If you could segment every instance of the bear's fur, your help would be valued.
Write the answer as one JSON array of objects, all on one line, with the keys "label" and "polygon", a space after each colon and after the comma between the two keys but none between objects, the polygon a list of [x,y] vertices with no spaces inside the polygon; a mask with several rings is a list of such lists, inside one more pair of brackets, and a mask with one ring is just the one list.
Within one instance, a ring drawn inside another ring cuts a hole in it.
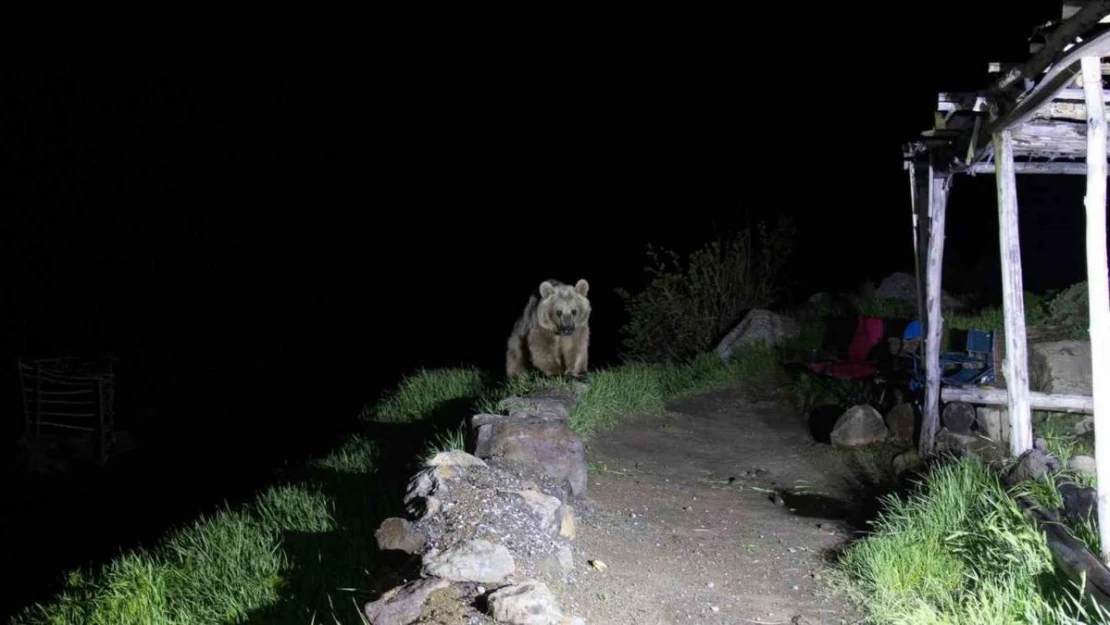
[{"label": "bear's fur", "polygon": [[532,294],[522,315],[515,324],[509,339],[506,360],[506,374],[510,378],[524,375],[528,369],[536,369],[548,376],[570,375],[577,378],[586,372],[590,334],[589,319],[592,308],[587,296],[589,285],[585,279],[580,279],[573,287],[552,279],[539,284],[538,295]]}]

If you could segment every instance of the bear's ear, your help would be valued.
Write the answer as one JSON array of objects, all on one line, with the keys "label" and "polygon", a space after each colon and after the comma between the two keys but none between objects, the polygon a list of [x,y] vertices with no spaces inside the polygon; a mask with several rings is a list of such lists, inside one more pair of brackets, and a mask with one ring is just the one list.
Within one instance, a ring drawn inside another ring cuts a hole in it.
[{"label": "bear's ear", "polygon": [[580,295],[585,296],[587,295],[589,288],[589,283],[584,279],[579,279],[575,285],[575,289]]},{"label": "bear's ear", "polygon": [[543,281],[539,287],[539,291],[541,298],[546,298],[550,296],[554,291],[554,287],[550,281]]}]

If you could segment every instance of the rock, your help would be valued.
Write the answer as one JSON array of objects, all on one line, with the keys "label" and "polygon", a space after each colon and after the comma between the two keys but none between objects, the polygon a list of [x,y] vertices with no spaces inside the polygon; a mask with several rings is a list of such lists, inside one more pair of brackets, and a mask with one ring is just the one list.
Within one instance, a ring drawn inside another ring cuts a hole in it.
[{"label": "rock", "polygon": [[845,412],[837,421],[830,434],[830,440],[834,446],[847,448],[863,446],[883,441],[888,437],[888,431],[882,417],[871,405],[857,405]]},{"label": "rock", "polygon": [[1029,450],[1021,455],[1017,462],[1009,472],[1008,478],[1012,484],[1028,480],[1042,480],[1049,472],[1058,471],[1061,467],[1059,459],[1043,449],[1034,448]]},{"label": "rock", "polygon": [[416,580],[386,592],[378,599],[365,605],[364,613],[369,622],[375,625],[407,625],[420,618],[423,606],[431,593],[450,585],[447,580],[430,578]]},{"label": "rock", "polygon": [[425,497],[416,499],[406,505],[406,511],[415,518],[419,520],[423,520],[436,515],[440,510],[442,503],[440,499],[436,497]]},{"label": "rock", "polygon": [[917,469],[923,464],[919,454],[916,450],[910,450],[893,457],[892,466],[897,476],[905,472]]},{"label": "rock", "polygon": [[969,403],[958,401],[953,401],[946,404],[942,413],[942,425],[953,432],[961,434],[970,434],[976,419],[976,414],[975,407]]},{"label": "rock", "polygon": [[1084,455],[1078,455],[1071,458],[1069,462],[1069,467],[1073,470],[1093,476],[1097,475],[1095,459],[1093,457]]},{"label": "rock", "polygon": [[557,552],[557,559],[564,573],[570,573],[573,569],[573,555],[570,547],[566,545],[562,545]]},{"label": "rock", "polygon": [[976,427],[980,433],[989,438],[1004,445],[1008,445],[1010,440],[1010,423],[1007,407],[979,406],[976,410]]},{"label": "rock", "polygon": [[1086,415],[1078,422],[1074,426],[1073,430],[1075,435],[1082,436],[1094,432],[1094,419],[1092,415]]},{"label": "rock", "polygon": [[504,546],[481,539],[476,539],[463,542],[442,551],[431,551],[423,556],[423,574],[457,582],[499,583],[515,571],[515,562],[510,552]]},{"label": "rock", "polygon": [[1071,521],[1081,521],[1089,519],[1096,512],[1097,498],[1097,491],[1091,487],[1081,487],[1073,483],[1065,481],[1056,485],[1063,501],[1064,514]]},{"label": "rock", "polygon": [[884,299],[899,299],[911,301],[916,301],[917,295],[917,282],[915,277],[911,274],[903,272],[895,272],[884,279],[876,289],[874,297]]},{"label": "rock", "polygon": [[916,412],[912,403],[904,402],[894,407],[885,417],[885,423],[891,435],[895,438],[902,441],[913,441],[916,427]]},{"label": "rock", "polygon": [[721,340],[715,351],[722,361],[728,361],[737,347],[750,343],[760,343],[764,346],[769,348],[784,339],[798,336],[800,332],[800,326],[795,320],[764,309],[753,309]]},{"label": "rock", "polygon": [[563,545],[555,552],[548,555],[540,565],[540,570],[544,573],[552,577],[560,577],[573,571],[573,555],[570,549],[567,545]]},{"label": "rock", "polygon": [[406,505],[417,498],[424,498],[447,491],[448,482],[456,475],[451,466],[441,465],[426,468],[418,472],[410,478],[403,501]]},{"label": "rock", "polygon": [[544,583],[536,580],[528,580],[519,584],[501,588],[489,595],[488,600],[490,615],[499,622],[514,625],[562,625],[564,617],[552,592]]},{"label": "rock", "polygon": [[421,532],[414,530],[408,520],[396,517],[392,517],[384,520],[375,533],[375,537],[380,551],[397,550],[412,554],[418,553],[426,543],[426,536]]},{"label": "rock", "polygon": [[[874,295],[875,299],[898,299],[913,302],[917,302],[917,288],[916,279],[913,274],[902,272],[895,272],[885,278],[875,291]],[[942,291],[942,303],[944,307],[952,307],[959,306],[959,300],[948,293]]]},{"label": "rock", "polygon": [[449,482],[458,477],[457,472],[458,468],[450,465],[440,465],[423,469],[414,475],[410,480],[403,501],[407,512],[417,518],[423,518],[437,513],[440,505],[440,496],[447,494]]},{"label": "rock", "polygon": [[559,537],[571,540],[576,539],[576,518],[574,510],[570,505],[563,505],[560,510],[559,533]]},{"label": "rock", "polygon": [[498,404],[498,408],[512,413],[517,412],[539,416],[548,415],[563,421],[567,420],[573,412],[575,407],[588,390],[588,386],[583,383],[571,388],[562,388],[546,389],[531,393],[523,397],[514,396],[501,400]]},{"label": "rock", "polygon": [[949,453],[957,456],[968,455],[976,455],[988,463],[998,463],[1007,457],[1008,451],[996,442],[985,437],[972,434],[962,434],[943,428],[938,432],[936,439],[936,452]]},{"label": "rock", "polygon": [[562,505],[561,501],[557,498],[540,492],[536,490],[526,490],[522,491],[511,491],[514,495],[520,498],[525,505],[539,520],[540,528],[554,530],[556,522],[556,514]]},{"label": "rock", "polygon": [[[577,498],[584,497],[587,491],[587,468],[584,444],[565,422],[533,420],[525,418],[502,423],[480,426],[479,443],[476,453],[483,458],[499,457],[509,461],[534,466],[546,474],[565,484],[565,488],[570,497]],[[489,428],[488,433],[480,431]]]},{"label": "rock", "polygon": [[458,450],[440,452],[426,462],[425,466],[430,467],[437,467],[441,466],[450,467],[487,467],[486,463],[480,459],[468,453]]},{"label": "rock", "polygon": [[1030,343],[1028,352],[1030,389],[1037,392],[1088,395],[1092,395],[1092,365],[1090,341],[1072,340],[1042,342]]}]

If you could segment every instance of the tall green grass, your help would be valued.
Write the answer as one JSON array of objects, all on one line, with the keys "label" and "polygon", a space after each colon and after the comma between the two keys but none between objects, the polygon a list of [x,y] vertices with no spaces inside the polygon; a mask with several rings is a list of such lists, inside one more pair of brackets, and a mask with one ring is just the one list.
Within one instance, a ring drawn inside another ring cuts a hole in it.
[{"label": "tall green grass", "polygon": [[368,420],[391,423],[408,423],[420,420],[430,415],[436,408],[449,401],[478,397],[486,391],[487,383],[486,377],[479,369],[472,367],[461,367],[429,371],[425,370],[404,377],[396,389],[384,395],[380,401],[365,408],[361,416]]},{"label": "tall green grass", "polygon": [[1107,623],[1110,616],[1078,590],[1055,569],[1043,534],[1029,523],[992,470],[976,457],[970,456],[938,465],[909,497],[886,497],[884,511],[874,524],[872,534],[849,547],[838,559],[838,583],[851,596],[866,605],[873,623],[934,624]]}]

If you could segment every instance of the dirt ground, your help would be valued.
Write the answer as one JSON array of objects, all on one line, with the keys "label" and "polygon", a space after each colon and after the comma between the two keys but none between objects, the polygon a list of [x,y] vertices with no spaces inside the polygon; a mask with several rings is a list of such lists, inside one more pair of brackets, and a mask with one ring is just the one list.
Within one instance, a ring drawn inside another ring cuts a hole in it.
[{"label": "dirt ground", "polygon": [[[663,416],[632,419],[588,444],[590,468],[588,503],[583,507],[575,549],[575,582],[559,592],[565,613],[582,617],[591,625],[657,625],[679,623],[736,624],[826,624],[859,622],[863,614],[827,589],[829,554],[860,529],[867,510],[851,501],[862,501],[858,485],[858,470],[851,457],[811,438],[805,419],[771,401],[748,397],[738,389],[705,394],[676,404]],[[605,571],[594,569],[589,561],[603,561]]]}]

